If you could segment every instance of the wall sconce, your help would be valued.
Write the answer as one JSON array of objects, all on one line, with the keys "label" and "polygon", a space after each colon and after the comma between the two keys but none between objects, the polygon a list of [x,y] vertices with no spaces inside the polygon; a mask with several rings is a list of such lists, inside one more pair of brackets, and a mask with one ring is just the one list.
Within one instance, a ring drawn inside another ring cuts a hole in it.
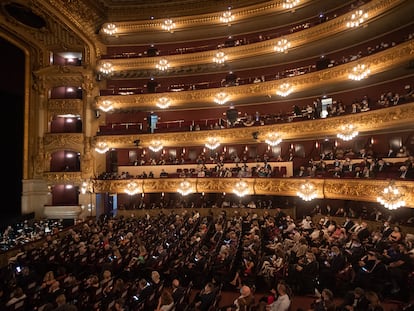
[{"label": "wall sconce", "polygon": [[211,150],[213,150],[219,147],[220,145],[220,143],[218,139],[214,137],[210,137],[207,139],[207,143],[206,141],[205,146]]},{"label": "wall sconce", "polygon": [[142,192],[139,186],[136,182],[129,182],[124,190],[125,192],[126,193],[131,196],[135,195],[141,192]]},{"label": "wall sconce", "polygon": [[106,112],[113,110],[112,102],[109,100],[105,100],[100,103],[98,108],[103,111]]},{"label": "wall sconce", "polygon": [[222,64],[226,61],[228,57],[227,56],[224,52],[220,51],[219,52],[218,51],[213,59],[214,62],[218,64]]},{"label": "wall sconce", "polygon": [[108,75],[110,75],[113,71],[114,70],[112,64],[109,62],[105,62],[101,64],[98,70],[103,74]]},{"label": "wall sconce", "polygon": [[306,201],[310,201],[316,198],[317,194],[316,187],[311,183],[307,181],[304,182],[306,183],[301,184],[299,190],[298,189],[297,194],[302,200]]},{"label": "wall sconce", "polygon": [[168,62],[169,61],[165,59],[161,59],[157,65],[156,63],[156,68],[161,71],[166,71],[170,66]]},{"label": "wall sconce", "polygon": [[351,15],[351,19],[346,25],[348,28],[357,27],[365,21],[368,17],[368,13],[366,13],[362,10],[357,10]]},{"label": "wall sconce", "polygon": [[352,68],[352,72],[348,75],[348,78],[352,80],[359,81],[368,77],[370,73],[370,70],[368,66],[364,64],[358,64],[358,65]]},{"label": "wall sconce", "polygon": [[292,93],[293,89],[293,87],[288,83],[284,83],[280,85],[276,91],[276,94],[280,96],[285,97]]},{"label": "wall sconce", "polygon": [[272,132],[267,134],[267,139],[266,137],[265,142],[269,145],[273,147],[279,145],[282,140],[281,135],[278,133]]},{"label": "wall sconce", "polygon": [[161,141],[157,140],[158,141],[152,141],[150,145],[149,144],[149,149],[154,152],[158,152],[163,149],[163,145],[162,145]]},{"label": "wall sconce", "polygon": [[220,105],[222,105],[229,101],[230,97],[226,92],[220,92],[216,94],[214,98],[214,102]]},{"label": "wall sconce", "polygon": [[342,125],[341,128],[340,132],[337,135],[337,137],[345,141],[347,141],[351,140],[359,134],[359,133],[356,129],[353,124],[349,124],[347,125]]},{"label": "wall sconce", "polygon": [[287,53],[287,50],[290,48],[291,44],[287,39],[280,39],[277,44],[274,48],[274,51],[283,53]]},{"label": "wall sconce", "polygon": [[233,189],[233,194],[234,192],[237,196],[242,197],[248,194],[249,190],[248,188],[248,184],[245,181],[241,180],[240,179],[235,185]]},{"label": "wall sconce", "polygon": [[175,23],[170,19],[166,19],[164,22],[163,26],[162,24],[162,29],[163,29],[171,33],[175,32],[173,31],[176,27]]},{"label": "wall sconce", "polygon": [[105,24],[105,25],[102,30],[103,30],[104,33],[111,36],[117,33],[117,28],[115,24],[111,23],[107,24]]},{"label": "wall sconce", "polygon": [[191,193],[192,192],[192,188],[191,183],[185,180],[181,182],[177,190],[182,196],[185,196]]},{"label": "wall sconce", "polygon": [[109,147],[107,143],[103,142],[98,142],[96,146],[95,147],[95,151],[101,154],[103,154],[107,152],[108,150],[109,152]]},{"label": "wall sconce", "polygon": [[171,105],[171,101],[170,99],[165,97],[162,97],[157,100],[156,106],[162,109],[166,109],[167,108]]}]

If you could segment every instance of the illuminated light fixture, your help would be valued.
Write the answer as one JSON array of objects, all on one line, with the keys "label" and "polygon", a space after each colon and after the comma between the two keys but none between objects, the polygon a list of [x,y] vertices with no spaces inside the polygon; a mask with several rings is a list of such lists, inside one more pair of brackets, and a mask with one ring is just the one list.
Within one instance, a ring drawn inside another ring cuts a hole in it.
[{"label": "illuminated light fixture", "polygon": [[230,6],[227,11],[224,12],[220,18],[220,21],[229,25],[230,27],[230,23],[235,19],[234,15],[232,15]]},{"label": "illuminated light fixture", "polygon": [[111,36],[117,33],[117,28],[115,24],[111,23],[107,24],[103,27],[103,32],[106,34]]},{"label": "illuminated light fixture", "polygon": [[357,27],[361,24],[368,18],[368,13],[364,13],[364,11],[362,10],[359,10],[355,11],[351,16],[351,20],[345,25],[349,28]]},{"label": "illuminated light fixture", "polygon": [[191,183],[185,180],[181,182],[177,190],[182,196],[185,196],[191,193],[192,191]]},{"label": "illuminated light fixture", "polygon": [[230,98],[230,96],[225,92],[220,92],[216,94],[214,98],[214,102],[220,105],[222,105],[226,103]]},{"label": "illuminated light fixture", "polygon": [[81,192],[82,194],[91,193],[93,192],[93,185],[91,181],[84,181],[83,183],[82,181]]},{"label": "illuminated light fixture", "polygon": [[281,41],[280,39],[275,47],[274,45],[274,51],[283,53],[287,53],[287,50],[290,48],[291,44],[287,39],[281,39]]},{"label": "illuminated light fixture", "polygon": [[159,140],[155,141],[152,141],[150,145],[149,144],[149,149],[154,152],[158,152],[163,149],[163,145],[162,145],[161,141],[157,141]]},{"label": "illuminated light fixture", "polygon": [[301,2],[298,0],[284,0],[282,5],[283,7],[283,8],[287,9],[291,9],[298,5]]},{"label": "illuminated light fixture", "polygon": [[348,76],[348,78],[352,80],[359,81],[368,77],[370,73],[370,70],[368,66],[364,64],[358,64],[357,66],[353,67],[352,71]]},{"label": "illuminated light fixture", "polygon": [[157,100],[156,106],[162,109],[166,109],[167,108],[171,105],[171,100],[169,98],[165,97],[162,97]]},{"label": "illuminated light fixture", "polygon": [[288,83],[284,83],[280,85],[276,91],[276,94],[280,96],[285,97],[292,93],[293,89],[293,87]]},{"label": "illuminated light fixture", "polygon": [[395,185],[395,182],[391,180],[388,186],[384,188],[381,194],[377,197],[377,201],[382,204],[382,205],[388,209],[393,210],[397,209],[400,207],[405,206],[404,196]]},{"label": "illuminated light fixture", "polygon": [[235,184],[235,185],[233,189],[233,193],[240,197],[242,197],[248,194],[249,190],[248,185],[245,181],[241,180]]},{"label": "illuminated light fixture", "polygon": [[306,201],[310,201],[317,197],[317,193],[316,188],[313,183],[311,183],[307,181],[304,182],[304,183],[300,185],[298,192],[297,190],[297,194],[302,200]]},{"label": "illuminated light fixture", "polygon": [[213,59],[214,62],[218,64],[222,64],[226,61],[228,57],[227,56],[223,51],[219,51],[219,53],[218,51]]},{"label": "illuminated light fixture", "polygon": [[220,143],[218,139],[214,137],[209,137],[207,140],[206,144],[205,142],[205,147],[210,148],[208,149],[213,150],[219,147],[220,145]]},{"label": "illuminated light fixture", "polygon": [[109,152],[109,147],[107,143],[103,142],[99,142],[95,147],[95,151],[101,154],[103,154],[107,152],[108,150]]},{"label": "illuminated light fixture", "polygon": [[272,132],[267,134],[267,139],[266,137],[265,142],[269,145],[273,147],[273,146],[277,146],[282,140],[282,139],[279,133]]},{"label": "illuminated light fixture", "polygon": [[109,100],[105,100],[101,102],[99,106],[99,109],[105,112],[107,112],[113,110],[112,102]]},{"label": "illuminated light fixture", "polygon": [[340,131],[337,135],[337,137],[345,141],[347,141],[351,140],[359,134],[359,132],[358,132],[353,124],[350,124],[346,125],[342,125]]},{"label": "illuminated light fixture", "polygon": [[140,189],[139,185],[135,182],[131,182],[129,183],[128,183],[124,191],[129,195],[135,195],[141,192]]},{"label": "illuminated light fixture", "polygon": [[113,67],[111,63],[109,62],[105,62],[101,64],[99,68],[99,72],[101,72],[103,74],[108,75],[112,73],[113,71]]},{"label": "illuminated light fixture", "polygon": [[170,66],[168,62],[169,61],[165,59],[161,59],[157,65],[156,63],[156,67],[158,70],[165,71],[170,67]]},{"label": "illuminated light fixture", "polygon": [[176,28],[176,24],[170,19],[166,19],[164,22],[163,26],[162,24],[162,29],[163,29],[169,32],[173,33],[175,28]]}]

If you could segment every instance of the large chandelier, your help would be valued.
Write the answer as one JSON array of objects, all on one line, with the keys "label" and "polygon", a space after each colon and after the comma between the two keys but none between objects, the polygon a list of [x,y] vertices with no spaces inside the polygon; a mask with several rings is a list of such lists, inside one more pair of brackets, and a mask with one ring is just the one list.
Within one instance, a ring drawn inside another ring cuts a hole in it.
[{"label": "large chandelier", "polygon": [[161,71],[165,71],[170,67],[169,63],[167,59],[161,59],[157,65],[156,63],[156,68]]},{"label": "large chandelier", "polygon": [[182,196],[185,196],[191,193],[192,192],[192,188],[191,183],[185,180],[181,182],[177,190]]},{"label": "large chandelier", "polygon": [[235,184],[235,185],[233,189],[233,194],[234,192],[237,196],[242,197],[248,194],[249,190],[248,185],[245,181],[241,180]]},{"label": "large chandelier", "polygon": [[287,9],[291,9],[296,6],[300,3],[300,0],[284,0],[282,4],[283,8]]},{"label": "large chandelier", "polygon": [[400,207],[405,206],[404,196],[395,185],[394,181],[390,181],[387,187],[384,188],[381,194],[377,197],[377,201],[383,205],[388,209],[393,210],[397,209]]},{"label": "large chandelier", "polygon": [[370,73],[370,70],[368,66],[364,64],[358,64],[358,65],[353,67],[352,70],[352,71],[348,76],[348,78],[352,80],[359,81],[363,79],[367,78]]},{"label": "large chandelier", "polygon": [[101,64],[98,70],[103,74],[108,75],[112,73],[114,69],[113,68],[112,64],[109,62],[105,62]]},{"label": "large chandelier", "polygon": [[166,19],[163,24],[162,26],[162,30],[163,29],[169,32],[173,33],[173,31],[176,27],[175,23],[170,19]]},{"label": "large chandelier", "polygon": [[156,141],[152,141],[149,146],[149,149],[154,152],[157,152],[163,149],[163,146],[161,141],[157,140]]},{"label": "large chandelier", "polygon": [[171,104],[171,100],[168,98],[166,97],[162,97],[158,99],[156,103],[156,106],[162,109],[164,109],[168,108]]},{"label": "large chandelier", "polygon": [[107,24],[102,28],[104,29],[102,29],[104,33],[111,36],[117,33],[117,28],[115,24],[111,23]]},{"label": "large chandelier", "polygon": [[285,97],[292,93],[293,89],[293,87],[288,83],[284,83],[280,85],[276,91],[276,94],[280,96]]},{"label": "large chandelier", "polygon": [[282,139],[279,133],[273,132],[267,134],[267,139],[266,137],[265,142],[269,145],[273,147],[279,145],[282,140]]},{"label": "large chandelier", "polygon": [[229,25],[230,25],[230,21],[231,22],[235,19],[234,15],[232,15],[230,6],[227,11],[224,12],[220,18],[220,21]]},{"label": "large chandelier", "polygon": [[280,39],[277,44],[274,48],[274,51],[283,53],[287,53],[287,50],[290,48],[291,44],[287,39]]},{"label": "large chandelier", "polygon": [[136,194],[141,192],[140,189],[140,188],[136,182],[132,182],[128,183],[124,191],[129,195],[136,195]]},{"label": "large chandelier", "polygon": [[210,137],[207,139],[207,143],[206,141],[205,146],[211,150],[213,150],[219,147],[220,145],[220,141],[215,137]]},{"label": "large chandelier", "polygon": [[109,147],[107,143],[103,142],[98,142],[96,146],[95,147],[95,151],[101,154],[103,154],[107,152],[108,150],[109,152]]},{"label": "large chandelier", "polygon": [[230,96],[225,92],[220,92],[216,94],[214,98],[214,102],[220,105],[222,105],[226,103],[230,98]]},{"label": "large chandelier", "polygon": [[111,111],[113,109],[112,102],[109,100],[105,100],[101,102],[99,106],[99,109],[105,112]]},{"label": "large chandelier", "polygon": [[366,13],[362,10],[356,10],[351,16],[351,20],[348,22],[347,22],[346,26],[350,28],[355,27],[357,27],[365,21],[368,17],[368,13]]},{"label": "large chandelier", "polygon": [[342,125],[340,131],[337,135],[337,137],[345,141],[347,141],[351,140],[356,137],[359,133],[353,124],[349,124],[347,125]]},{"label": "large chandelier", "polygon": [[297,190],[297,194],[302,200],[306,201],[310,201],[317,197],[317,192],[316,188],[313,183],[311,183],[307,181],[304,182],[304,183],[300,185],[298,192]]},{"label": "large chandelier", "polygon": [[218,64],[222,64],[226,61],[228,57],[227,56],[223,51],[218,51],[220,52],[217,52],[213,58],[213,61]]}]

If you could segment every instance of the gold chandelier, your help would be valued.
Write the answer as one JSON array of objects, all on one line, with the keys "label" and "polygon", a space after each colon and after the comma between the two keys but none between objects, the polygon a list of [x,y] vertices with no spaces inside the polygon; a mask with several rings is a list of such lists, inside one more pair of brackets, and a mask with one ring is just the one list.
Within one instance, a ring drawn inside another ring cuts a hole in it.
[{"label": "gold chandelier", "polygon": [[275,132],[272,132],[267,134],[267,139],[266,137],[265,142],[269,145],[273,147],[276,146],[281,143],[282,139],[280,134]]},{"label": "gold chandelier", "polygon": [[357,81],[363,80],[369,76],[370,72],[369,66],[368,66],[364,64],[358,64],[358,65],[353,67],[352,70],[352,71],[348,76],[349,79]]},{"label": "gold chandelier", "polygon": [[171,100],[169,98],[165,97],[162,97],[157,100],[156,106],[162,109],[166,109],[167,108],[171,105]]},{"label": "gold chandelier", "polygon": [[163,24],[162,26],[162,30],[163,29],[171,33],[173,33],[175,28],[176,28],[176,24],[170,19],[166,19]]},{"label": "gold chandelier", "polygon": [[99,109],[105,112],[107,112],[113,110],[112,102],[109,100],[105,100],[101,102],[99,106]]},{"label": "gold chandelier", "polygon": [[233,189],[233,194],[234,192],[237,196],[242,197],[248,194],[249,190],[248,185],[245,181],[241,180],[235,184],[235,185]]},{"label": "gold chandelier", "polygon": [[235,18],[233,14],[232,16],[231,7],[229,7],[227,11],[224,12],[220,18],[220,21],[229,25],[230,27],[230,24]]},{"label": "gold chandelier", "polygon": [[404,194],[400,192],[400,190],[395,186],[395,182],[391,180],[388,185],[388,186],[384,188],[380,195],[377,197],[377,201],[387,208],[387,209],[394,210],[399,208],[400,207],[405,206]]},{"label": "gold chandelier", "polygon": [[226,103],[230,98],[230,96],[225,92],[220,92],[216,94],[214,98],[214,102],[220,105],[222,105]]},{"label": "gold chandelier", "polygon": [[101,64],[98,70],[103,74],[108,75],[112,73],[114,69],[113,68],[112,64],[109,62],[105,62]]},{"label": "gold chandelier", "polygon": [[161,71],[165,71],[170,67],[169,63],[167,59],[161,59],[157,65],[156,63],[156,68]]},{"label": "gold chandelier", "polygon": [[280,85],[276,91],[276,94],[280,96],[285,97],[292,93],[293,89],[293,87],[288,83],[284,83]]},{"label": "gold chandelier", "polygon": [[95,151],[101,154],[103,154],[107,152],[108,150],[109,152],[109,147],[107,143],[103,142],[98,142],[96,146],[95,147]]},{"label": "gold chandelier", "polygon": [[207,137],[207,142],[205,143],[205,147],[210,148],[208,149],[213,150],[219,147],[220,146],[220,142],[218,138],[214,137],[209,137],[208,139]]},{"label": "gold chandelier", "polygon": [[283,53],[287,53],[287,50],[290,48],[291,44],[287,39],[281,39],[281,41],[280,39],[275,47],[274,45],[274,51]]},{"label": "gold chandelier", "polygon": [[314,184],[306,180],[303,184],[301,184],[298,191],[297,190],[297,194],[302,200],[306,201],[310,201],[317,197],[317,190]]},{"label": "gold chandelier", "polygon": [[133,196],[141,192],[139,185],[135,182],[132,182],[128,183],[124,191],[129,195]]},{"label": "gold chandelier", "polygon": [[351,18],[349,22],[347,22],[346,26],[349,28],[357,27],[365,21],[368,17],[368,13],[367,13],[362,10],[356,10],[351,16]]},{"label": "gold chandelier", "polygon": [[342,125],[340,131],[337,135],[337,137],[345,141],[347,141],[351,140],[356,137],[359,133],[353,124],[349,124],[347,125]]},{"label": "gold chandelier", "polygon": [[103,27],[103,32],[106,34],[111,36],[117,33],[117,28],[115,24],[111,23],[107,24]]},{"label": "gold chandelier", "polygon": [[163,146],[161,141],[157,140],[153,141],[152,141],[149,146],[149,149],[154,152],[157,152],[163,149]]},{"label": "gold chandelier", "polygon": [[192,191],[192,187],[191,183],[185,180],[181,182],[177,190],[182,196],[185,196],[191,193]]},{"label": "gold chandelier", "polygon": [[220,51],[215,54],[215,57],[213,57],[213,61],[218,64],[222,64],[226,61],[228,57],[227,56],[223,51]]},{"label": "gold chandelier", "polygon": [[283,8],[287,9],[291,9],[298,5],[300,2],[300,0],[284,0],[282,4]]}]

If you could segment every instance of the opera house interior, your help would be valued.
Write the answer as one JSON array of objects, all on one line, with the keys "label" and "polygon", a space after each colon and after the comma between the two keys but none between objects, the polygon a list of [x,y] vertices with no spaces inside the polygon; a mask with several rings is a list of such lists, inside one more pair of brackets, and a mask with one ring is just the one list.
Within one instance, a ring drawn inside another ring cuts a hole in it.
[{"label": "opera house interior", "polygon": [[[8,0],[0,4],[0,43],[21,56],[19,62],[1,61],[4,68],[21,66],[22,91],[18,101],[22,107],[20,220],[0,227],[2,280],[14,280],[14,285],[0,283],[1,302],[5,302],[5,310],[58,310],[61,296],[49,294],[56,282],[44,285],[47,271],[60,278],[60,290],[55,290],[64,296],[65,301],[79,310],[283,310],[261,300],[258,294],[274,289],[276,302],[289,287],[295,295],[290,296],[290,309],[322,310],[318,306],[330,290],[335,308],[323,310],[346,310],[345,302],[336,300],[349,292],[362,289],[370,302],[370,310],[390,310],[385,301],[414,302],[414,2],[409,0]],[[245,309],[222,298],[225,290],[236,291],[247,286],[255,301]],[[357,264],[374,255],[373,262],[382,262],[388,279],[363,276]],[[24,298],[7,303],[17,295],[14,289],[24,287],[19,267],[34,269],[39,277],[32,288],[24,288]],[[187,295],[161,309],[165,289],[179,278]],[[193,290],[208,291],[210,285],[215,288],[207,308]],[[337,249],[345,259],[339,270],[333,271],[333,258]],[[308,279],[301,270],[318,261],[318,272]],[[269,267],[276,255],[285,260],[284,271]],[[217,257],[229,256],[227,274],[216,265]],[[356,259],[349,243],[359,243],[366,253]],[[153,295],[143,299],[142,278],[148,280]],[[118,279],[128,284],[119,294],[111,293]],[[254,275],[246,275],[244,262],[253,261]],[[300,305],[297,295],[309,297],[312,293],[312,303]],[[86,297],[81,292],[92,293],[94,276],[101,289]],[[154,271],[160,274],[165,287],[151,279]],[[15,80],[3,72],[2,85]],[[106,285],[103,270],[113,273]],[[80,282],[65,284],[70,275]],[[199,260],[205,262],[202,270],[196,269]],[[374,309],[375,294],[381,309]],[[386,225],[393,229],[385,234]]]}]

